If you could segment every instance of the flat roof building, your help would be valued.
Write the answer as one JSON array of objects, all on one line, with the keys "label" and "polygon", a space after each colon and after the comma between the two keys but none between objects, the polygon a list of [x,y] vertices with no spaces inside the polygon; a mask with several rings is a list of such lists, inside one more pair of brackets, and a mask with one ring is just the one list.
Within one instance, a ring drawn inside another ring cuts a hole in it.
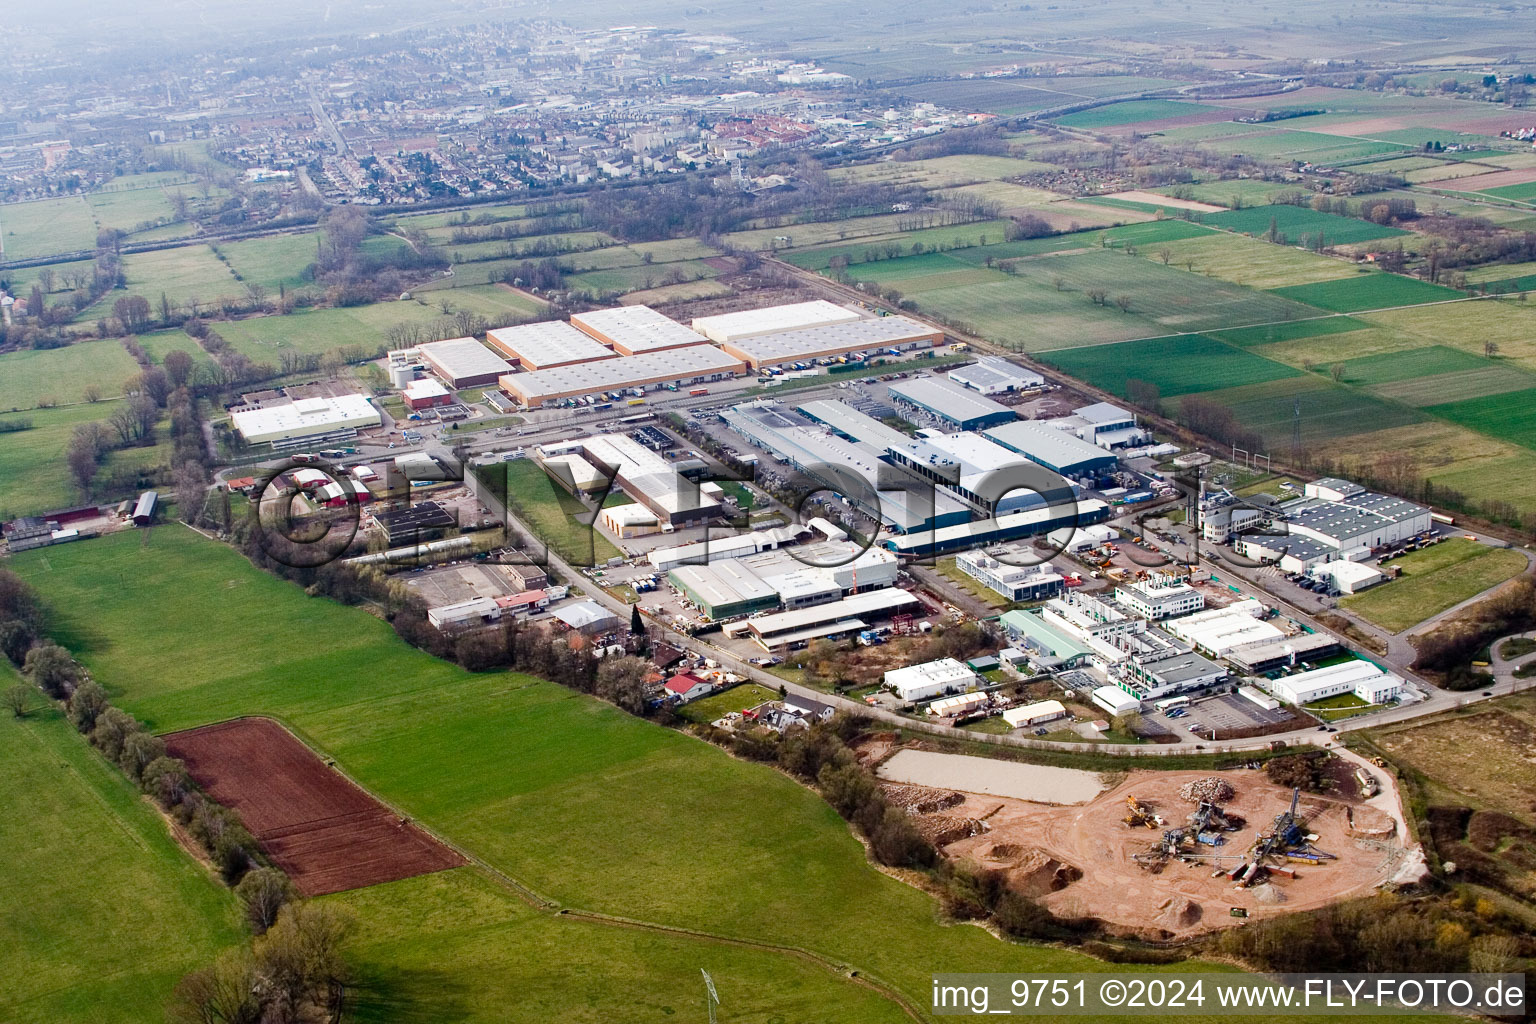
[{"label": "flat roof building", "polygon": [[1117,457],[1107,450],[1039,421],[1027,420],[1014,420],[1003,425],[984,430],[982,435],[1065,477],[1077,478],[1102,473],[1114,469],[1118,462]]},{"label": "flat roof building", "polygon": [[896,404],[959,430],[978,430],[1010,423],[1016,419],[1014,411],[987,398],[976,391],[943,377],[922,375],[890,386],[889,394]]},{"label": "flat roof building", "polygon": [[1280,630],[1254,616],[1262,607],[1257,601],[1244,601],[1224,608],[1210,609],[1164,622],[1161,628],[1215,657],[1224,657],[1233,650],[1246,645],[1264,642],[1274,642],[1283,639],[1285,634]]},{"label": "flat roof building", "polygon": [[1049,532],[1062,528],[1101,522],[1108,517],[1109,506],[1099,499],[1086,499],[1070,505],[1051,505],[964,524],[911,533],[886,539],[883,546],[900,555],[912,556],[942,554],[952,551],[986,545]]},{"label": "flat roof building", "polygon": [[327,436],[382,425],[380,411],[362,394],[350,394],[327,398],[308,398],[262,405],[258,407],[231,410],[231,421],[249,444],[271,443],[281,446],[286,442]]},{"label": "flat roof building", "polygon": [[947,376],[949,380],[985,395],[990,395],[1028,390],[1039,387],[1045,382],[1043,376],[1000,357],[982,356],[973,364],[949,370]]},{"label": "flat roof building", "polygon": [[585,362],[521,373],[505,373],[499,379],[500,387],[524,406],[530,408],[565,399],[599,395],[605,392],[635,387],[650,388],[665,384],[685,385],[730,378],[744,371],[741,361],[707,343],[668,351]]},{"label": "flat roof building", "polygon": [[1040,601],[1059,595],[1064,590],[1064,578],[1047,562],[1036,564],[1023,564],[1028,556],[1019,557],[1020,564],[1010,564],[981,551],[965,551],[956,556],[956,569],[976,579],[990,589],[1011,601]]},{"label": "flat roof building", "polygon": [[943,332],[903,316],[888,316],[744,337],[725,343],[722,347],[755,369],[873,349],[895,348],[901,350],[935,345],[943,340]]},{"label": "flat roof building", "polygon": [[864,318],[861,313],[825,300],[779,305],[697,318],[692,321],[692,330],[719,344],[773,333],[850,322]]},{"label": "flat roof building", "polygon": [[580,441],[584,460],[608,476],[627,494],[671,524],[691,522],[722,514],[720,502],[708,494],[697,484],[678,473],[674,465],[650,449],[623,434],[603,434]]},{"label": "flat roof building", "polygon": [[1319,632],[1248,644],[1229,650],[1225,658],[1247,675],[1261,674],[1278,668],[1289,667],[1333,655],[1344,649],[1342,643],[1331,634]]},{"label": "flat roof building", "polygon": [[448,386],[456,390],[495,383],[501,375],[508,372],[509,367],[506,361],[473,338],[465,337],[422,344],[417,348],[421,358]]},{"label": "flat roof building", "polygon": [[621,356],[632,356],[706,344],[707,340],[704,336],[643,304],[573,314],[570,319],[571,326],[613,349]]},{"label": "flat roof building", "polygon": [[1033,726],[1044,722],[1056,720],[1068,716],[1067,709],[1059,700],[1050,699],[1004,710],[1001,716],[1007,724],[1015,728]]},{"label": "flat roof building", "polygon": [[707,621],[718,621],[775,609],[781,601],[776,590],[735,560],[727,559],[706,565],[684,565],[669,571],[668,579],[690,603],[697,607]]},{"label": "flat roof building", "polygon": [[530,371],[616,357],[615,352],[610,347],[563,321],[548,321],[491,330],[487,332],[487,341],[491,347],[524,370]]},{"label": "flat roof building", "polygon": [[920,600],[907,591],[895,588],[885,588],[852,595],[837,601],[799,609],[755,616],[747,620],[747,628],[756,642],[768,651],[823,637],[841,635],[867,628],[870,624],[868,619],[888,617],[905,609],[922,607]]},{"label": "flat roof building", "polygon": [[1361,660],[1354,660],[1335,665],[1262,682],[1264,686],[1279,699],[1295,705],[1303,705],[1332,696],[1348,693],[1352,693],[1367,704],[1380,704],[1401,696],[1404,684],[1402,678],[1384,671],[1373,663]]},{"label": "flat roof building", "polygon": [[432,407],[453,404],[454,395],[438,380],[431,378],[422,378],[410,382],[402,391],[402,398],[406,406],[413,411]]},{"label": "flat roof building", "polygon": [[1115,599],[1142,617],[1151,620],[1161,620],[1202,610],[1206,604],[1203,593],[1177,577],[1162,575],[1120,585],[1116,588]]},{"label": "flat roof building", "polygon": [[922,700],[949,692],[961,692],[979,684],[979,677],[966,665],[953,658],[944,658],[938,660],[891,670],[884,673],[883,682],[903,701]]}]

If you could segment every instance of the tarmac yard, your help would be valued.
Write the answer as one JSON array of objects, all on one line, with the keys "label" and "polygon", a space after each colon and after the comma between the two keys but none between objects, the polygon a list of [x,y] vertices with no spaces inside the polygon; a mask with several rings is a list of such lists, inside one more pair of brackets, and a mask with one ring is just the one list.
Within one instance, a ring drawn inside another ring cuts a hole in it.
[{"label": "tarmac yard", "polygon": [[[1257,770],[1167,772],[1133,771],[1111,789],[1078,806],[1057,806],[991,795],[930,790],[921,795],[907,785],[896,802],[909,805],[922,831],[939,841],[946,856],[1007,873],[1014,888],[1039,899],[1060,917],[1097,917],[1112,931],[1158,940],[1186,937],[1237,923],[1231,908],[1241,908],[1249,919],[1311,908],[1368,892],[1396,874],[1407,853],[1389,820],[1375,809],[1339,798],[1303,795],[1298,812],[1304,831],[1317,834],[1315,848],[1336,858],[1317,864],[1271,860],[1278,869],[1252,888],[1241,888],[1217,868],[1233,869],[1244,863],[1255,840],[1289,805],[1292,791],[1273,785]],[[1164,829],[1183,825],[1197,806],[1179,795],[1182,785],[1214,774],[1228,782],[1236,794],[1220,808],[1243,823],[1216,847],[1199,846],[1200,859],[1172,859],[1146,868],[1135,858],[1156,846]],[[1149,809],[1166,823],[1152,828],[1127,825],[1128,796]]]}]

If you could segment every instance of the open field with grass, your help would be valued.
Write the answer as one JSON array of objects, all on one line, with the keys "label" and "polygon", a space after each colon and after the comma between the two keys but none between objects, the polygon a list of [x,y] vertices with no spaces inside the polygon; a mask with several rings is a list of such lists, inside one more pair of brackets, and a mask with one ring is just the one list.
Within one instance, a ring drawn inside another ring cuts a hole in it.
[{"label": "open field with grass", "polygon": [[421,295],[440,311],[442,302],[448,302],[453,310],[468,309],[494,322],[510,317],[533,318],[543,313],[547,306],[543,301],[503,284],[488,284],[434,289]]},{"label": "open field with grass", "polygon": [[655,306],[670,303],[705,298],[722,297],[735,293],[729,285],[715,279],[702,279],[694,281],[629,292],[623,298],[623,304],[641,304]]},{"label": "open field with grass", "polygon": [[1125,101],[1094,108],[1055,118],[1056,123],[1069,127],[1095,129],[1177,118],[1192,114],[1217,112],[1220,108],[1198,103],[1154,99]]},{"label": "open field with grass", "polygon": [[946,188],[978,182],[996,181],[1029,173],[1053,170],[1053,165],[1031,160],[1002,156],[963,154],[908,161],[892,160],[832,169],[828,175],[834,180],[876,181],[893,184],[910,184],[932,189]]},{"label": "open field with grass", "polygon": [[500,494],[511,494],[518,517],[528,524],[552,550],[577,565],[597,565],[620,553],[594,525],[595,513],[560,487],[530,458],[485,467],[477,472]]},{"label": "open field with grass", "polygon": [[1241,346],[1260,345],[1331,336],[1367,329],[1369,325],[1364,321],[1345,316],[1321,316],[1312,319],[1242,328],[1207,332],[1212,336],[1232,344]]},{"label": "open field with grass", "polygon": [[438,307],[413,301],[394,301],[354,307],[298,310],[288,315],[269,315],[217,323],[214,328],[232,347],[258,362],[276,363],[282,350],[292,349],[302,353],[320,354],[341,346],[357,345],[369,352],[387,344],[385,330],[398,323],[417,323],[430,326],[444,316]]},{"label": "open field with grass", "polygon": [[1536,386],[1520,390],[1471,398],[1428,406],[1427,411],[1467,427],[1528,448],[1536,449]]},{"label": "open field with grass", "polygon": [[1295,369],[1198,334],[1114,344],[1057,350],[1042,356],[1042,360],[1072,376],[1124,397],[1128,379],[1141,379],[1156,385],[1165,397],[1260,383],[1300,375]]},{"label": "open field with grass", "polygon": [[677,262],[661,265],[641,265],[616,268],[572,275],[566,278],[567,287],[592,293],[596,295],[651,289],[662,285],[669,276],[680,275],[683,280],[677,283],[714,278],[720,271],[702,260]]},{"label": "open field with grass", "polygon": [[1402,577],[1378,585],[1360,594],[1342,598],[1340,605],[1389,631],[1398,632],[1470,598],[1524,570],[1527,564],[1524,554],[1514,550],[1493,548],[1460,538],[1453,538],[1424,550],[1405,555],[1388,563],[1402,570]]},{"label": "open field with grass", "polygon": [[1273,224],[1280,235],[1292,244],[1315,247],[1320,235],[1328,245],[1349,244],[1405,235],[1405,231],[1354,218],[1319,212],[1306,207],[1287,204],[1265,205],[1205,215],[1203,221],[1230,231],[1265,237]]},{"label": "open field with grass", "polygon": [[1460,371],[1483,369],[1491,366],[1489,361],[1459,349],[1441,345],[1351,359],[1344,362],[1343,382],[1360,386],[1371,386]]},{"label": "open field with grass", "polygon": [[1356,268],[1345,261],[1240,235],[1207,231],[1202,235],[1181,239],[1168,239],[1145,245],[1139,254],[1161,262],[1167,255],[1171,265],[1226,281],[1258,289],[1268,289],[1340,279],[1357,273]]},{"label": "open field with grass", "polygon": [[[142,175],[120,180],[125,184],[119,189],[94,193],[87,196],[88,203],[101,226],[131,234],[143,223],[168,224],[176,220],[175,210],[159,175]],[[189,199],[194,195],[190,188],[184,188],[183,193]],[[191,233],[191,226],[184,226],[185,233]]]},{"label": "open field with grass", "polygon": [[758,705],[764,702],[780,699],[777,691],[756,683],[747,683],[733,687],[727,691],[697,700],[683,706],[679,710],[680,715],[690,721],[704,723],[712,722],[731,712],[738,712]]},{"label": "open field with grass", "polygon": [[305,270],[316,261],[318,232],[298,232],[220,244],[219,249],[229,261],[229,266],[247,282],[262,286],[275,296],[280,287],[291,290],[312,283],[306,279]]},{"label": "open field with grass", "polygon": [[[79,735],[53,703],[34,690],[31,714],[19,721],[7,713],[0,722],[0,831],[8,868],[0,877],[0,946],[8,980],[0,996],[0,1017],[18,1024],[82,1020],[127,1024],[160,1019],[165,999],[177,978],[244,939],[233,896],[175,843],[156,809]],[[8,665],[0,667],[0,687],[10,687],[18,678]]]},{"label": "open field with grass", "polygon": [[70,197],[0,205],[0,239],[6,260],[20,260],[82,250],[93,250],[96,243],[97,231],[89,204],[83,196]]},{"label": "open field with grass", "polygon": [[215,256],[208,245],[193,245],[124,256],[122,262],[127,284],[126,292],[113,290],[78,316],[82,322],[110,315],[114,301],[126,294],[142,295],[155,307],[162,292],[174,303],[181,305],[195,304],[201,309],[217,303],[223,297],[244,297],[246,289]]},{"label": "open field with grass", "polygon": [[1243,427],[1263,436],[1273,452],[1290,450],[1296,410],[1299,403],[1302,446],[1310,449],[1334,439],[1346,439],[1363,432],[1422,423],[1426,417],[1412,409],[1381,400],[1365,392],[1339,385],[1319,374],[1303,374],[1284,379],[1199,393],[1200,397],[1230,407]]},{"label": "open field with grass", "polygon": [[[251,712],[279,716],[365,787],[500,870],[569,905],[816,950],[900,988],[921,1004],[934,962],[962,962],[989,970],[1081,970],[1092,961],[1068,951],[1000,942],[980,929],[939,926],[931,898],[873,869],[845,824],[815,795],[778,774],[549,683],[513,673],[470,674],[404,646],[382,622],[257,572],[236,553],[176,526],[161,526],[144,539],[138,532],[19,556],[14,564],[49,603],[60,640],[73,647],[120,703],[163,731]],[[419,959],[430,947],[440,972],[457,970],[430,938],[447,922],[495,933],[507,915],[464,913],[458,899],[436,894],[407,902],[382,889],[339,898],[371,915],[374,900],[415,903],[392,919],[412,923],[375,949],[385,968],[395,955]],[[539,943],[521,953],[568,989],[586,959],[572,943]],[[467,1000],[502,982],[453,972],[442,989]],[[400,883],[400,887],[452,887],[458,871]],[[294,636],[325,637],[324,644],[276,642]],[[163,634],[184,638],[173,651],[157,640]],[[161,625],[153,635],[140,626],[147,616]],[[592,992],[606,1009],[613,994]],[[834,1006],[826,1019],[850,1019]]]},{"label": "open field with grass", "polygon": [[1322,309],[1337,312],[1354,312],[1445,301],[1465,297],[1464,292],[1413,278],[1381,272],[1363,272],[1349,278],[1274,289],[1274,293]]},{"label": "open field with grass", "polygon": [[84,401],[86,388],[95,386],[104,398],[122,395],[122,384],[139,372],[139,366],[116,339],[80,342],[61,348],[41,350],[26,349],[0,354],[0,410],[29,409],[46,400],[66,404]]}]

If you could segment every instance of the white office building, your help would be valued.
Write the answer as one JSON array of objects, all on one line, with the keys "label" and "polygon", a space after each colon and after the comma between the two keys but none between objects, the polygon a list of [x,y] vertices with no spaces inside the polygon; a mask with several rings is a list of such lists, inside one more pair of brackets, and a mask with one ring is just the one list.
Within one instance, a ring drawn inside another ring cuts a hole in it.
[{"label": "white office building", "polygon": [[1146,579],[1117,586],[1115,594],[1116,601],[1144,618],[1155,621],[1200,611],[1205,607],[1204,594],[1179,578],[1162,574]]},{"label": "white office building", "polygon": [[1366,661],[1355,660],[1331,666],[1263,682],[1265,686],[1273,695],[1286,702],[1296,705],[1302,705],[1340,694],[1352,693],[1368,704],[1381,704],[1401,696],[1404,684],[1402,678]]},{"label": "white office building", "polygon": [[903,701],[923,700],[949,692],[960,692],[977,686],[980,678],[968,666],[952,658],[943,659],[888,671],[884,674],[884,683]]}]

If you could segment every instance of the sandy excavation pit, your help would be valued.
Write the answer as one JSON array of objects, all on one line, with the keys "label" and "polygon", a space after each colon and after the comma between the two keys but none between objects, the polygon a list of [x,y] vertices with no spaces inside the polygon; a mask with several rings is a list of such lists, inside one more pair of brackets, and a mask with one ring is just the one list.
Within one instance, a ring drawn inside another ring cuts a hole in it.
[{"label": "sandy excavation pit", "polygon": [[[1004,796],[962,792],[953,787],[927,788],[910,784],[885,784],[894,804],[907,807],[926,836],[940,843],[946,856],[1004,872],[1018,890],[1039,899],[1059,915],[1097,917],[1115,931],[1161,939],[1183,937],[1237,923],[1229,909],[1240,906],[1253,918],[1315,907],[1365,893],[1392,877],[1405,855],[1389,817],[1358,802],[1303,794],[1299,812],[1307,830],[1318,834],[1317,848],[1338,858],[1318,866],[1292,862],[1295,878],[1273,874],[1266,882],[1241,890],[1224,876],[1213,877],[1218,865],[1231,869],[1243,862],[1258,833],[1289,805],[1291,792],[1269,783],[1260,771],[1237,770],[1217,773],[1132,771],[1115,787],[1078,806],[1056,806]],[[1178,795],[1182,786],[1218,774],[1236,793],[1222,808],[1245,823],[1213,851],[1217,859],[1186,863],[1171,859],[1159,870],[1144,869],[1133,857],[1156,843],[1163,829],[1127,826],[1127,795],[1148,806],[1171,826],[1182,825],[1196,806]]]}]

